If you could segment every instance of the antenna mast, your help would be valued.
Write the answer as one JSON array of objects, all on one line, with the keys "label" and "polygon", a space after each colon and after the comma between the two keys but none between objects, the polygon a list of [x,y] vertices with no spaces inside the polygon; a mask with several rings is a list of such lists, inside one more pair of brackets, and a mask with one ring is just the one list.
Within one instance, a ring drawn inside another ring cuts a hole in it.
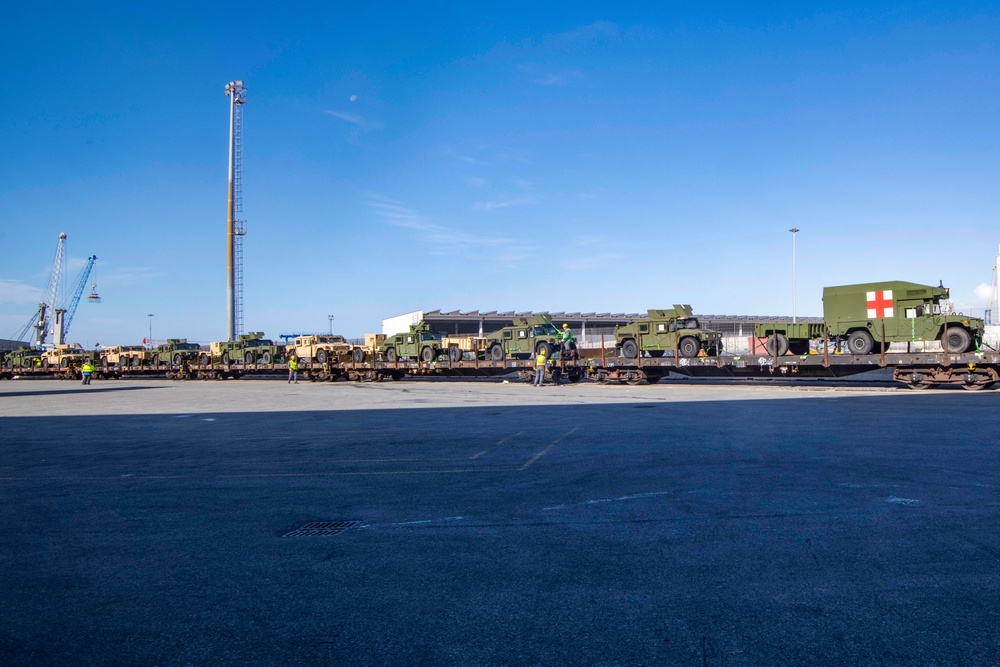
[{"label": "antenna mast", "polygon": [[236,219],[236,214],[242,212],[242,107],[246,100],[247,93],[242,80],[235,80],[226,85],[226,93],[230,100],[230,122],[229,145],[228,188],[227,307],[228,340],[235,340],[238,334],[243,333],[243,293],[242,240],[246,232],[246,221]]}]

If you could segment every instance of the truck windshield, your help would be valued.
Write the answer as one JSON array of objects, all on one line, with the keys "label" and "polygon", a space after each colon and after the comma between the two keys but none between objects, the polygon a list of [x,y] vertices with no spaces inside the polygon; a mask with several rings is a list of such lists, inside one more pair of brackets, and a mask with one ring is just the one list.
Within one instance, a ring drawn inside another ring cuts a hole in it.
[{"label": "truck windshield", "polygon": [[558,334],[554,327],[538,326],[534,326],[533,336],[559,335]]},{"label": "truck windshield", "polygon": [[442,340],[442,334],[436,333],[421,333],[419,339],[423,341],[427,341]]},{"label": "truck windshield", "polygon": [[690,317],[692,318],[686,318],[683,322],[683,327],[690,329],[699,329],[699,323],[697,318]]}]

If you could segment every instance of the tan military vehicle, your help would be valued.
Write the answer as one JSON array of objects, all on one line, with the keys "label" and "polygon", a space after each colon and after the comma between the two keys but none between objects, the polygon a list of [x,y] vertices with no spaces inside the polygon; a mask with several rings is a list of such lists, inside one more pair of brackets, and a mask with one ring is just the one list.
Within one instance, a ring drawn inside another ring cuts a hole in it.
[{"label": "tan military vehicle", "polygon": [[119,368],[136,368],[140,367],[147,357],[147,350],[141,346],[113,346],[104,349],[103,353],[102,366],[106,368],[110,367]]},{"label": "tan military vehicle", "polygon": [[307,335],[296,337],[291,344],[286,345],[286,357],[293,355],[300,361],[313,361],[320,364],[326,363],[330,359],[335,359],[339,356],[350,354],[353,346],[341,335]]},{"label": "tan military vehicle", "polygon": [[86,353],[79,344],[63,344],[44,351],[41,356],[43,368],[69,368],[78,366],[82,364],[85,358]]}]

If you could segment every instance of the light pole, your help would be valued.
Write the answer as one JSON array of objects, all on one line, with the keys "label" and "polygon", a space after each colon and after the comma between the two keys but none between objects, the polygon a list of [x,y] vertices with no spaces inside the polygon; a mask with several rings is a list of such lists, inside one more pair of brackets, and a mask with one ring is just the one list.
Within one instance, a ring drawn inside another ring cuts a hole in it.
[{"label": "light pole", "polygon": [[332,322],[335,320],[334,315],[330,314],[332,315],[328,315],[329,329],[329,333],[332,337]]},{"label": "light pole", "polygon": [[149,336],[147,340],[148,340],[150,345],[152,345],[152,319],[154,316],[154,314],[148,314],[147,316],[149,319]]},{"label": "light pole", "polygon": [[796,310],[796,239],[797,233],[800,231],[796,226],[788,230],[792,233],[792,278],[793,300],[792,316],[793,324],[797,323]]}]

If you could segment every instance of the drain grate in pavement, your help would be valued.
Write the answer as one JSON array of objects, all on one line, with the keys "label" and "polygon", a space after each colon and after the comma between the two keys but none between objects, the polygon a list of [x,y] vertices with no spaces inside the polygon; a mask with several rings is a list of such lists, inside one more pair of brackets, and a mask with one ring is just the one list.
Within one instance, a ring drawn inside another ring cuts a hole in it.
[{"label": "drain grate in pavement", "polygon": [[321,537],[332,536],[342,532],[358,524],[358,521],[320,521],[318,522],[310,522],[282,536],[285,537]]}]

